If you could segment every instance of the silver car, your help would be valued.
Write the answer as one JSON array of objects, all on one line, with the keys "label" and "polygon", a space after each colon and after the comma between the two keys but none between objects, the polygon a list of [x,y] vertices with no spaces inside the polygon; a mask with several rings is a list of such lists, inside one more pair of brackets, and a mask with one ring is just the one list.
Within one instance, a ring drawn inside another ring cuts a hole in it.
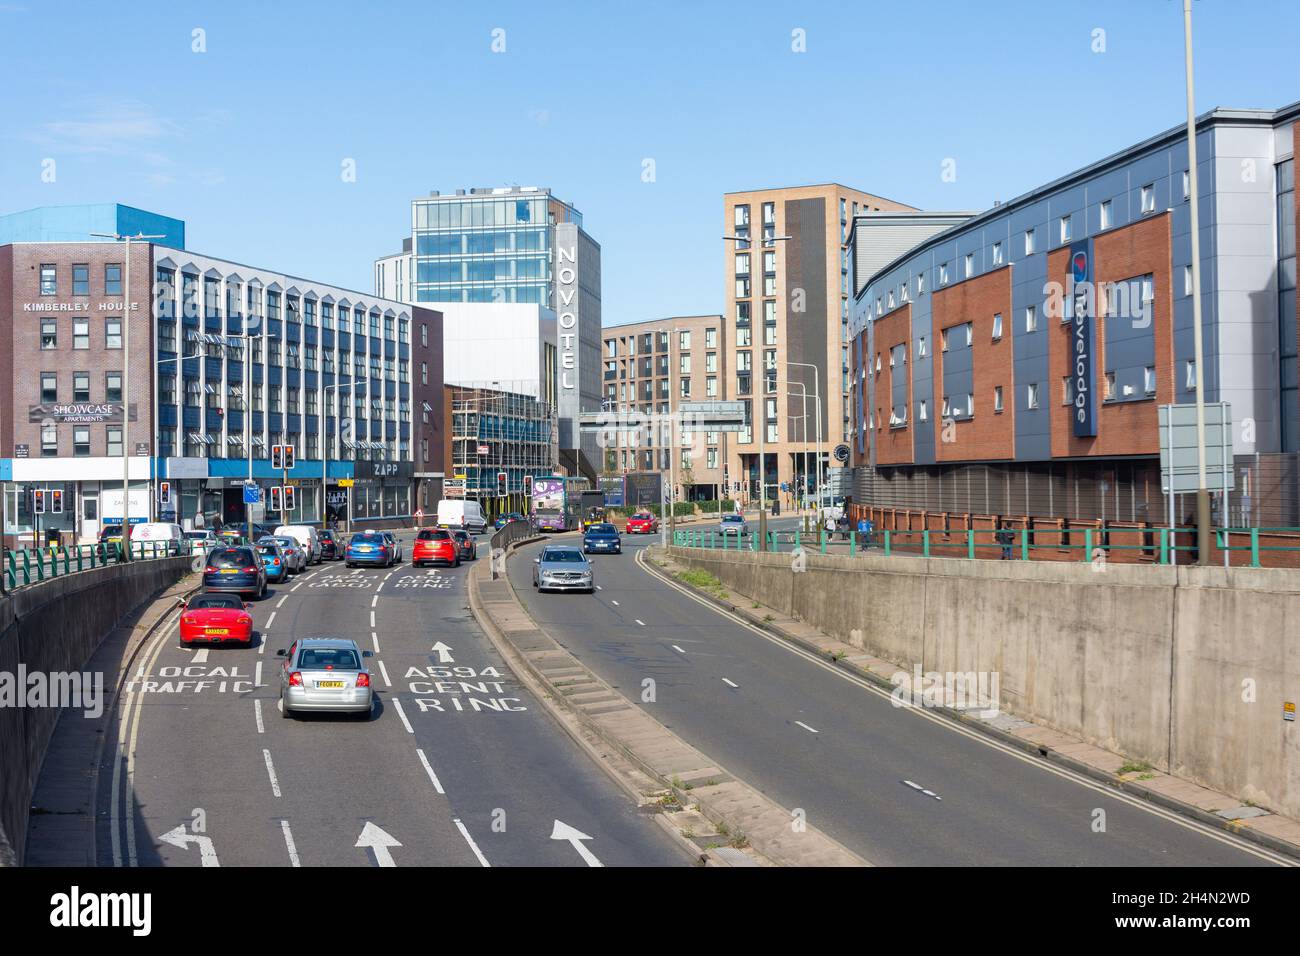
[{"label": "silver car", "polygon": [[394,556],[394,563],[400,564],[403,559],[403,552],[401,542],[393,532],[381,532],[387,540]]},{"label": "silver car", "polygon": [[748,533],[748,527],[746,518],[741,514],[725,514],[721,516],[719,530],[722,535],[735,534],[742,536]]},{"label": "silver car", "polygon": [[576,547],[552,545],[544,548],[540,556],[534,559],[533,586],[541,592],[551,590],[577,590],[594,593],[594,574],[592,565],[582,550]]},{"label": "silver car", "polygon": [[283,659],[280,694],[282,716],[287,719],[300,712],[356,713],[362,719],[369,719],[373,703],[372,677],[363,660],[372,652],[362,652],[354,640],[343,638],[317,637],[299,639],[288,650],[278,649],[277,656]]},{"label": "silver car", "polygon": [[293,537],[269,535],[258,540],[258,544],[271,543],[278,545],[284,554],[289,566],[289,572],[295,574],[299,573],[307,567],[308,557],[302,545]]}]

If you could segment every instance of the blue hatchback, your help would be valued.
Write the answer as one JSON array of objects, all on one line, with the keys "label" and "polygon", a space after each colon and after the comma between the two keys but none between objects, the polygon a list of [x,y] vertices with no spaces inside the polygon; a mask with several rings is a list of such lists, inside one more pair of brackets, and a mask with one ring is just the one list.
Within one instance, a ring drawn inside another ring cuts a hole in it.
[{"label": "blue hatchback", "polygon": [[621,538],[615,526],[609,522],[590,525],[583,535],[583,552],[588,553],[621,553]]},{"label": "blue hatchback", "polygon": [[268,582],[280,583],[287,579],[289,571],[287,559],[278,545],[268,542],[255,547],[265,569]]},{"label": "blue hatchback", "polygon": [[365,564],[387,567],[393,563],[395,556],[383,534],[378,532],[363,532],[354,534],[350,538],[345,551],[345,566],[351,568]]}]

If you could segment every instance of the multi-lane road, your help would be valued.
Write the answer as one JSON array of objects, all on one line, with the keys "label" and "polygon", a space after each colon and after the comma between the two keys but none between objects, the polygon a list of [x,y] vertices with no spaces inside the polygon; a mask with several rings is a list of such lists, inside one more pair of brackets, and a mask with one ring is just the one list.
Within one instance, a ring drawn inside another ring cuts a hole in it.
[{"label": "multi-lane road", "polygon": [[[106,731],[96,790],[96,862],[102,866],[297,865],[688,865],[692,859],[567,734],[503,661],[470,615],[465,579],[471,568],[417,569],[406,563],[391,569],[346,569],[339,563],[313,567],[254,604],[256,637],[253,648],[180,648],[173,621],[140,649]],[[624,538],[624,554],[595,557],[597,593],[538,595],[531,587],[532,561],[542,544],[525,545],[508,563],[512,583],[533,618],[598,675],[720,765],[868,860],[878,865],[1256,865],[1279,861],[1265,851],[1014,751],[921,711],[895,708],[887,696],[826,663],[720,612],[644,567],[641,552],[654,538]],[[279,650],[305,636],[346,636],[370,652],[378,703],[369,722],[327,715],[284,719],[278,707]],[[40,787],[82,786],[85,781],[50,779],[67,765],[53,760]],[[656,683],[652,704],[639,694],[647,677]],[[795,519],[781,518],[772,527],[792,530]]]},{"label": "multi-lane road", "polygon": [[[597,594],[538,594],[531,589],[530,564],[540,545],[525,546],[509,564],[513,585],[536,621],[595,673],[728,770],[788,808],[804,809],[807,821],[877,865],[1248,865],[1274,862],[1273,854],[1007,748],[917,709],[897,709],[887,695],[820,660],[716,610],[640,566],[639,553],[657,537],[624,539],[625,554],[595,557]],[[644,703],[636,692],[647,677],[655,681],[654,703]],[[799,519],[781,518],[769,523],[774,530],[791,531]]]},{"label": "multi-lane road", "polygon": [[[689,865],[691,857],[585,754],[512,674],[471,618],[464,584],[470,563],[455,569],[415,569],[408,562],[390,569],[345,569],[340,562],[312,567],[254,604],[254,648],[181,649],[173,626],[165,628],[137,656],[110,727],[99,774],[96,850],[99,866],[262,865],[459,865]],[[369,651],[378,703],[368,723],[330,714],[284,719],[278,706],[280,661],[274,652],[305,636],[347,636]]]}]

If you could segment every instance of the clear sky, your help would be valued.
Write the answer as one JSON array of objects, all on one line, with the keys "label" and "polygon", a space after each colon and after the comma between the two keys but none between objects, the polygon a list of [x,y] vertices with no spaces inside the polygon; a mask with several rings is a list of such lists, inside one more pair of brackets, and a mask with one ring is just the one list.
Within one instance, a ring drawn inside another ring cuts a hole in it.
[{"label": "clear sky", "polygon": [[[740,189],[835,181],[927,209],[983,209],[1185,120],[1180,1],[1107,2],[910,0],[906,2],[473,2],[77,2],[0,0],[0,49],[5,94],[0,119],[0,213],[47,204],[118,201],[186,219],[188,245],[198,251],[370,291],[373,257],[398,250],[409,221],[409,200],[430,190],[510,184],[547,186],[578,207],[602,249],[605,324],[720,311],[724,298],[722,193]],[[1300,99],[1300,1],[1195,0],[1197,106],[1276,107]],[[955,160],[955,181],[941,177],[945,159]],[[195,28],[202,29],[206,52],[193,52]],[[53,183],[41,179],[47,159],[55,160]],[[342,177],[346,160],[355,160],[355,182]],[[796,29],[804,31],[804,52],[794,51]]]}]

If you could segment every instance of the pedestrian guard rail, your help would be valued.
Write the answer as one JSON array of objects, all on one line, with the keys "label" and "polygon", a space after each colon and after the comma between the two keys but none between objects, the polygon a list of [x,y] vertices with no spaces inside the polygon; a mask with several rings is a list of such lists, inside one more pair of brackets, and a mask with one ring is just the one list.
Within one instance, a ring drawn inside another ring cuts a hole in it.
[{"label": "pedestrian guard rail", "polygon": [[[103,566],[125,562],[127,555],[120,542],[104,542],[95,544],[71,546],[53,546],[37,549],[5,550],[3,563],[6,587],[13,590],[41,581]],[[178,545],[171,541],[143,541],[131,543],[130,560],[152,560],[178,556],[190,553],[187,545]]]}]

